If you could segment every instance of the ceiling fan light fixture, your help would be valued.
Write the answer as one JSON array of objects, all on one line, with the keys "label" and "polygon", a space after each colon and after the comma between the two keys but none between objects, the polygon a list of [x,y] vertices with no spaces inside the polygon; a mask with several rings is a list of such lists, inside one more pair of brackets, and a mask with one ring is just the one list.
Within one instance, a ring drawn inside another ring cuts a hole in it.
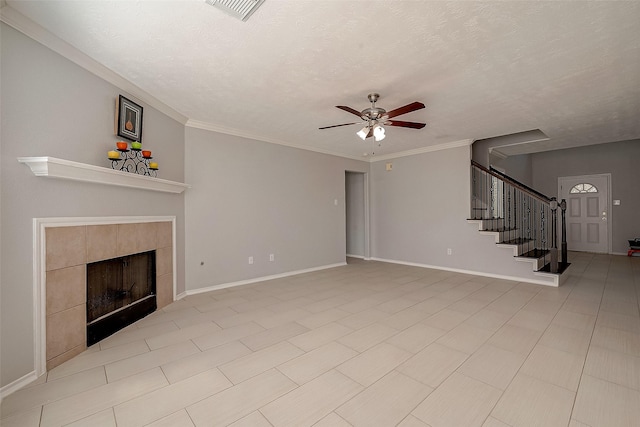
[{"label": "ceiling fan light fixture", "polygon": [[365,140],[369,132],[369,128],[370,127],[366,126],[356,133],[362,140]]},{"label": "ceiling fan light fixture", "polygon": [[373,134],[376,142],[382,141],[385,137],[385,128],[380,125],[376,125],[373,129]]}]

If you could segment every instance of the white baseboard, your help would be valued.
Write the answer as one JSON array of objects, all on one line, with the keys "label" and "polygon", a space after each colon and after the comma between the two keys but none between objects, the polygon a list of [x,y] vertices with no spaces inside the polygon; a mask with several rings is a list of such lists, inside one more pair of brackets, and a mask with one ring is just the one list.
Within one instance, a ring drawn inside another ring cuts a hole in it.
[{"label": "white baseboard", "polygon": [[346,254],[346,257],[356,258],[359,259],[363,259],[364,261],[365,257],[361,255],[350,254]]},{"label": "white baseboard", "polygon": [[232,282],[191,290],[187,290],[179,294],[176,298],[176,300],[183,298],[186,296],[199,294],[222,289],[239,286],[250,284],[281,278],[307,273],[322,270],[348,265],[343,261],[342,263],[338,263],[326,265],[305,269],[293,271],[272,275],[259,277],[240,281]]},{"label": "white baseboard", "polygon": [[26,386],[37,379],[38,377],[36,374],[35,370],[34,370],[20,378],[6,385],[0,389],[0,402],[6,397],[11,394],[20,389]]},{"label": "white baseboard", "polygon": [[372,257],[371,260],[411,266],[441,270],[486,277],[522,282],[532,283],[537,284],[556,287],[556,285],[547,281],[536,280],[531,278],[526,278],[514,276],[510,276],[490,273],[474,271],[462,269],[418,263]]}]

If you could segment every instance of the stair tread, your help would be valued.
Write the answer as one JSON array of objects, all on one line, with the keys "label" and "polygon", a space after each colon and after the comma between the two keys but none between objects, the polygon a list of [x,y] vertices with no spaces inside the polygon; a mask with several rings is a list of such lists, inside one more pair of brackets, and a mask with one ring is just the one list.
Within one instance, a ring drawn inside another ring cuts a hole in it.
[{"label": "stair tread", "polygon": [[535,249],[532,250],[523,254],[519,255],[519,257],[528,258],[540,258],[545,256],[549,254],[550,252],[549,250]]},{"label": "stair tread", "polygon": [[[572,263],[560,262],[558,264],[558,272],[553,274],[562,274],[571,264]],[[539,272],[545,272],[550,273],[550,264],[548,263],[539,270]]]},{"label": "stair tread", "polygon": [[533,241],[533,240],[525,238],[519,237],[521,238],[518,238],[506,241],[500,242],[497,244],[513,245],[517,245],[530,242]]}]

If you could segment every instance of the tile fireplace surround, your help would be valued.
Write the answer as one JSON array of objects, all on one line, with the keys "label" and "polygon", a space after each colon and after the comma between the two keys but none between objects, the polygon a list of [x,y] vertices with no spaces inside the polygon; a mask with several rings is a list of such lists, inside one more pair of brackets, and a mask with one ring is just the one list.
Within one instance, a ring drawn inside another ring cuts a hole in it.
[{"label": "tile fireplace surround", "polygon": [[109,223],[109,220],[86,222],[70,220],[67,224],[56,223],[40,224],[41,235],[40,240],[43,244],[41,268],[44,260],[44,272],[40,272],[43,282],[40,287],[43,292],[41,304],[46,306],[44,316],[46,337],[40,337],[40,341],[46,348],[40,350],[41,365],[46,353],[46,369],[49,370],[72,358],[86,349],[86,265],[89,263],[152,250],[156,250],[156,289],[158,310],[174,300],[174,245],[173,218],[159,220],[151,219],[147,220],[119,218],[117,222]]}]

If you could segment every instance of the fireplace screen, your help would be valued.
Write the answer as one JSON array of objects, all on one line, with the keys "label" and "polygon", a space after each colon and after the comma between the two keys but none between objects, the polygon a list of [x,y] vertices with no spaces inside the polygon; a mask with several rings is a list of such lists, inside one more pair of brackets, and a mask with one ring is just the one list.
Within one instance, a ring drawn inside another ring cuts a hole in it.
[{"label": "fireplace screen", "polygon": [[87,264],[87,345],[89,346],[97,342],[147,315],[156,310],[155,257],[155,251],[143,253]]}]

